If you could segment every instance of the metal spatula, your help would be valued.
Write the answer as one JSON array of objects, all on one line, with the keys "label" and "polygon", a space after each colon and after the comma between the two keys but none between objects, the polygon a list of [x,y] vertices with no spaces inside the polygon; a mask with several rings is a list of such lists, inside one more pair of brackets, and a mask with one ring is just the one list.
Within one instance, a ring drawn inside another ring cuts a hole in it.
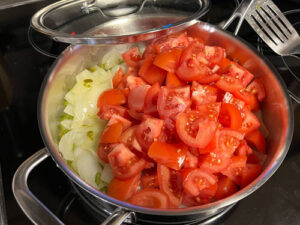
[{"label": "metal spatula", "polygon": [[244,18],[256,32],[267,45],[275,52],[280,55],[291,55],[300,53],[300,36],[290,22],[286,18],[277,6],[270,0],[245,0],[241,2],[235,13],[239,13],[240,9],[244,9],[244,13],[242,16],[238,14],[234,18],[238,16],[241,17],[239,23]]}]

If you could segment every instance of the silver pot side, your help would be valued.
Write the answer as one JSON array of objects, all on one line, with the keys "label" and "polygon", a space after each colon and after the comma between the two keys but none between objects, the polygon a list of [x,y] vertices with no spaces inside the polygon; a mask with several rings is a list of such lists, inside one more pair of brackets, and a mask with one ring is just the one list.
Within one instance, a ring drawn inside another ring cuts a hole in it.
[{"label": "silver pot side", "polygon": [[[227,53],[230,57],[239,59],[240,63],[244,66],[251,72],[261,79],[266,89],[266,98],[262,106],[262,116],[269,133],[267,138],[268,156],[264,166],[263,171],[251,184],[229,197],[206,205],[180,209],[169,209],[165,210],[151,209],[147,209],[116,200],[102,193],[86,183],[71,170],[63,159],[58,150],[58,128],[59,118],[63,111],[64,106],[63,101],[64,96],[67,91],[75,82],[75,75],[84,69],[96,64],[101,58],[112,46],[99,46],[77,45],[68,47],[54,63],[43,83],[39,97],[38,116],[41,135],[48,150],[53,159],[61,170],[75,183],[82,189],[100,201],[116,206],[129,211],[133,211],[138,213],[165,216],[179,216],[194,215],[206,217],[213,215],[221,211],[226,207],[233,204],[249,195],[256,190],[268,180],[279,167],[287,153],[292,139],[293,129],[293,116],[291,104],[284,83],[274,69],[263,60],[259,55],[240,40],[230,34],[206,23],[200,22],[186,30],[194,36],[198,36],[205,40],[208,45],[215,45],[224,47]],[[130,47],[130,45],[116,46],[117,47]]]}]

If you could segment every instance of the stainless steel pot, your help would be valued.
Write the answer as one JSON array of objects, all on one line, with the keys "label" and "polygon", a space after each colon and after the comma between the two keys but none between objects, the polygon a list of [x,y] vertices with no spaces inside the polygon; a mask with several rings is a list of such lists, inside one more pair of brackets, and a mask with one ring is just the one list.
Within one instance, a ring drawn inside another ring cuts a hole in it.
[{"label": "stainless steel pot", "polygon": [[194,218],[206,218],[221,212],[230,206],[249,195],[256,190],[267,181],[278,168],[286,155],[291,142],[293,131],[293,116],[291,104],[285,86],[277,72],[269,65],[265,61],[262,57],[243,42],[230,34],[206,23],[200,22],[187,29],[187,32],[198,36],[205,40],[208,45],[215,45],[224,47],[228,55],[233,58],[238,58],[240,63],[262,80],[266,90],[266,98],[262,106],[262,116],[269,133],[267,138],[268,154],[262,173],[251,184],[229,197],[206,205],[188,208],[176,209],[147,209],[116,200],[100,192],[86,183],[68,167],[58,150],[57,135],[58,137],[57,126],[59,122],[59,118],[63,110],[63,98],[69,87],[73,85],[75,81],[75,75],[85,68],[89,67],[97,63],[101,58],[112,46],[81,46],[77,45],[68,47],[55,62],[49,71],[42,86],[39,99],[38,114],[40,130],[46,147],[35,154],[22,164],[16,172],[13,181],[13,192],[19,204],[27,216],[36,224],[62,224],[62,222],[51,213],[29,190],[27,184],[27,177],[32,169],[50,155],[57,164],[58,167],[86,194],[100,203],[103,203],[103,207],[109,209],[118,208],[104,224],[119,224],[125,219],[130,216],[145,217],[150,216],[152,220],[159,224],[163,224],[169,218],[175,218],[182,221]]}]

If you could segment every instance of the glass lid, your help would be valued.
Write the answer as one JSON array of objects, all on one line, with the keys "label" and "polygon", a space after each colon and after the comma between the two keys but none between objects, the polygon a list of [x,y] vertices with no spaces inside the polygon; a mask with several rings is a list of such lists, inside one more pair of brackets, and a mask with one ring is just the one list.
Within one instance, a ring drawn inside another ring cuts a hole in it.
[{"label": "glass lid", "polygon": [[209,7],[209,0],[91,0],[63,0],[52,4],[38,11],[31,19],[31,26],[36,30],[48,36],[57,41],[75,44],[116,44],[143,41],[179,31],[196,23],[198,19],[208,11]]}]

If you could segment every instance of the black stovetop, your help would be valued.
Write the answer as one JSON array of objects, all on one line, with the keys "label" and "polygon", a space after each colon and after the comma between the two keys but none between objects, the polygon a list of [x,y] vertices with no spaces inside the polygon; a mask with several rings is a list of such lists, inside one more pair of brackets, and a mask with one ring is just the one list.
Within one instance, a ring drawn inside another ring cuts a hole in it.
[{"label": "black stovetop", "polygon": [[[11,9],[0,10],[0,18],[8,18],[1,21],[0,26],[0,142],[1,146],[0,159],[3,180],[7,222],[11,225],[26,225],[31,223],[19,207],[12,194],[11,183],[14,172],[24,160],[44,146],[38,129],[37,118],[37,97],[41,83],[49,67],[55,60],[43,55],[32,48],[27,39],[27,30],[31,16],[35,11],[51,2],[50,0]],[[257,191],[241,201],[220,220],[209,224],[222,225],[295,225],[300,223],[300,152],[298,148],[300,144],[300,105],[293,101],[295,120],[295,128],[293,141],[288,154],[281,166],[273,176]],[[47,159],[32,172],[29,181],[29,187],[36,196],[67,225],[100,224],[103,218],[95,215],[91,208],[87,207],[74,190],[66,176],[59,170],[51,159]],[[239,35],[262,52],[276,67],[284,79],[290,91],[296,96],[300,96],[299,79],[297,72],[300,74],[300,62],[287,57],[284,61],[281,57],[274,54],[264,45],[259,41],[257,36],[245,22]],[[236,0],[212,0],[212,8],[203,20],[213,24],[217,24],[229,17],[236,4]],[[283,12],[294,9],[299,10],[287,15],[297,27],[300,20],[300,1],[293,0],[279,1],[275,2]],[[36,33],[32,36],[40,47],[55,54],[59,54],[65,45],[53,42]],[[286,68],[285,61],[290,64],[290,69]]]}]

